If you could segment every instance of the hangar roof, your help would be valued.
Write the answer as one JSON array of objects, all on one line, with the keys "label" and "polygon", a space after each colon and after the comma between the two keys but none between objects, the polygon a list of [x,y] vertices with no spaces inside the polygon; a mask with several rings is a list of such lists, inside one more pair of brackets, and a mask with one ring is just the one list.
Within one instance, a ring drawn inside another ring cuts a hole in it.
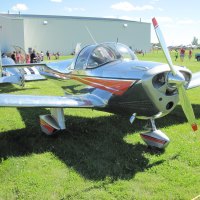
[{"label": "hangar roof", "polygon": [[[122,19],[112,18],[106,18],[94,17],[90,17],[74,16],[67,16],[51,15],[42,15],[26,14],[0,14],[2,16],[12,18],[24,18],[22,19],[29,18],[52,18],[57,19],[55,18],[60,19],[72,19],[89,20],[98,20],[115,21],[130,22],[143,23],[147,23],[145,22],[135,21]],[[147,24],[149,24],[148,22]]]}]

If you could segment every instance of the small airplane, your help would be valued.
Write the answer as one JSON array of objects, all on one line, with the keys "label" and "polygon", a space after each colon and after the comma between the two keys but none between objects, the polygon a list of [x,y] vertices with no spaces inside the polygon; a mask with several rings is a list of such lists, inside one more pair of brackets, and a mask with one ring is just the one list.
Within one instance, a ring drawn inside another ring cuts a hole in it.
[{"label": "small airplane", "polygon": [[[169,138],[161,131],[156,128],[155,119],[162,117],[170,113],[180,101],[184,112],[193,130],[197,131],[197,126],[193,110],[189,100],[186,94],[186,89],[189,89],[200,86],[200,73],[193,74],[187,68],[173,65],[169,52],[165,43],[163,35],[155,18],[152,21],[158,38],[166,58],[168,64],[148,61],[139,61],[133,51],[125,45],[120,43],[106,43],[90,45],[83,48],[74,59],[57,62],[55,63],[37,64],[41,69],[41,74],[68,81],[73,80],[73,83],[78,85],[77,89],[70,94],[68,93],[64,96],[46,96],[24,95],[0,94],[0,106],[5,107],[43,107],[50,108],[51,114],[43,115],[40,116],[40,122],[41,130],[48,135],[54,134],[66,128],[63,109],[66,108],[90,108],[109,112],[113,113],[126,115],[130,117],[130,122],[133,123],[136,118],[150,121],[151,127],[145,132],[140,134],[147,145],[159,148],[165,148],[170,142]],[[24,65],[4,65],[4,67],[24,67]]]},{"label": "small airplane", "polygon": [[[6,56],[5,52],[4,54],[3,52],[1,60],[2,70],[2,77],[4,77],[0,79],[0,83],[8,83],[17,84],[23,86],[25,81],[31,81],[42,80],[46,80],[46,78],[42,75],[42,71],[40,74],[38,67],[37,69],[36,64],[31,65],[29,64],[25,64],[24,63],[23,68],[20,69],[16,67],[10,67],[15,65],[15,61],[11,58]],[[63,62],[59,66],[59,63],[55,62],[51,62],[50,66],[55,68],[56,67],[62,68],[66,66]],[[78,53],[81,49],[81,43],[77,43],[73,53],[73,55],[77,55]],[[25,52],[21,47],[13,46],[16,49],[21,49],[19,50],[23,52],[25,58]],[[69,62],[70,60],[66,61]]]},{"label": "small airplane", "polygon": [[13,59],[5,55],[1,57],[2,74],[2,78],[0,79],[0,83],[11,83],[20,85],[24,85],[24,81],[30,81],[41,80],[45,80],[46,78],[39,73],[39,69],[38,69],[34,66],[28,66],[28,64],[22,68],[21,69],[16,67],[7,67],[15,65],[15,63]]}]

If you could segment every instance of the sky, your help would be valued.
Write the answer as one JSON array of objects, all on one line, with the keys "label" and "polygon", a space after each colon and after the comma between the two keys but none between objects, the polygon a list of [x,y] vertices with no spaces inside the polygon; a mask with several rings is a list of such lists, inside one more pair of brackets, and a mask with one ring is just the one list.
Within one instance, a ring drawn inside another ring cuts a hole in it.
[{"label": "sky", "polygon": [[[92,0],[0,0],[0,13],[6,13],[15,14],[20,12],[22,14],[53,15],[70,16],[97,17],[106,18],[116,18],[129,20],[146,22],[151,23],[151,18],[156,17],[165,38],[167,45],[184,45],[191,44],[194,37],[198,38],[200,43],[200,0],[189,0],[185,1],[175,0],[102,0],[98,1]],[[156,35],[154,31],[153,26],[151,26],[151,42],[155,43],[158,42]]]}]

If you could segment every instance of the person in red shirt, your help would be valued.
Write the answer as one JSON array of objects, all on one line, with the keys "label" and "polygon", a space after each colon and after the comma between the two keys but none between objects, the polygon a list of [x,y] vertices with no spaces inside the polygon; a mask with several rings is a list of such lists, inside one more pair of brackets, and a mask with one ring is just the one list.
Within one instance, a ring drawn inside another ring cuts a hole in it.
[{"label": "person in red shirt", "polygon": [[182,48],[180,50],[180,58],[183,63],[185,55],[185,50],[186,49]]},{"label": "person in red shirt", "polygon": [[28,63],[29,65],[30,61],[30,55],[28,54],[26,54],[26,63]]},{"label": "person in red shirt", "polygon": [[17,64],[20,63],[20,52],[16,52],[16,62]]},{"label": "person in red shirt", "polygon": [[192,58],[192,50],[190,48],[189,52],[189,56],[188,54],[189,60]]}]

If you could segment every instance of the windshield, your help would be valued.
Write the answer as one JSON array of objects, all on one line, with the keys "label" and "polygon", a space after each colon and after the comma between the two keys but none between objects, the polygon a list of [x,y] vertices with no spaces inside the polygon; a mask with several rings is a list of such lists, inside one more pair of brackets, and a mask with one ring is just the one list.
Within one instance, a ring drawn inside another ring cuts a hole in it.
[{"label": "windshield", "polygon": [[130,60],[134,60],[137,59],[136,55],[134,53],[130,48],[125,45],[118,43],[117,42],[116,47],[120,55],[122,60],[126,60],[126,61]]},{"label": "windshield", "polygon": [[94,47],[92,44],[91,46],[87,46],[80,51],[77,57],[75,65],[75,69],[80,70],[80,69],[84,69],[86,66],[87,61],[89,56],[91,52],[94,48]]},{"label": "windshield", "polygon": [[98,67],[106,64],[111,62],[118,61],[128,61],[137,59],[137,58],[132,50],[127,46],[123,44],[119,43],[104,43],[100,44],[87,46],[80,51],[77,57],[75,65],[75,69],[79,70],[82,69],[89,69]]},{"label": "windshield", "polygon": [[95,48],[93,52],[92,52],[88,61],[87,67],[90,68],[96,67],[102,65],[106,63],[111,62],[117,59],[115,52],[110,48],[106,46],[97,46],[99,47]]}]

